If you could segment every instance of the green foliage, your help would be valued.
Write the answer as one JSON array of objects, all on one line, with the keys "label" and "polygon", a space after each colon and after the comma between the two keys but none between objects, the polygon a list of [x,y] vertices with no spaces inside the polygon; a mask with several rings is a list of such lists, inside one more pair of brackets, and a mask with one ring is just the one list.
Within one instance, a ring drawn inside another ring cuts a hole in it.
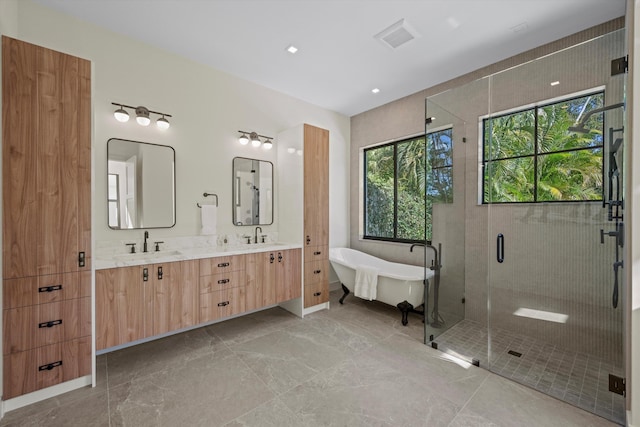
[{"label": "green foliage", "polygon": [[484,120],[484,202],[492,203],[499,202],[573,201],[602,199],[602,140],[602,114],[593,114],[586,124],[589,133],[579,133],[568,130],[589,111],[602,106],[604,95],[600,93],[490,119]]},{"label": "green foliage", "polygon": [[[424,138],[411,139],[365,151],[366,181],[365,210],[365,236],[407,240],[422,240],[431,238],[431,201],[451,202],[452,198],[451,149],[451,129],[428,135],[427,145]],[[394,189],[397,195],[397,203],[394,199]],[[429,149],[429,162],[425,158]],[[397,217],[393,214],[397,204]],[[394,222],[396,227],[394,236]]]}]

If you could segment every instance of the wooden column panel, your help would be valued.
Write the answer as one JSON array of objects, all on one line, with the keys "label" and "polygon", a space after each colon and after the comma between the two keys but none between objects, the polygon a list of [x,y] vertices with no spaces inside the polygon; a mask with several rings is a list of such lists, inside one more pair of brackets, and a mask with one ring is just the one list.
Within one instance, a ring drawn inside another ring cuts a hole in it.
[{"label": "wooden column panel", "polygon": [[276,302],[282,302],[301,297],[302,296],[301,277],[301,249],[292,249],[277,252],[276,277],[276,290],[277,288]]}]

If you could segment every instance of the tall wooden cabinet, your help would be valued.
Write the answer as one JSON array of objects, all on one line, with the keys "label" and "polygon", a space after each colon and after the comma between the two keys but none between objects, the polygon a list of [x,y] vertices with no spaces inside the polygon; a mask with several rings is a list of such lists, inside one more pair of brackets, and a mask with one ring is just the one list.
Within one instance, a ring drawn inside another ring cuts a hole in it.
[{"label": "tall wooden cabinet", "polygon": [[[278,134],[278,179],[280,238],[284,241],[300,242],[304,245],[303,258],[303,307],[307,308],[327,303],[329,299],[329,263],[328,259],[329,231],[329,131],[306,124]],[[299,314],[303,314],[302,307]],[[291,306],[286,306],[294,311]]]},{"label": "tall wooden cabinet", "polygon": [[91,63],[85,60],[2,36],[2,119],[3,213],[3,322],[4,400],[81,376],[90,374],[91,358],[90,290],[91,286],[91,150]]}]

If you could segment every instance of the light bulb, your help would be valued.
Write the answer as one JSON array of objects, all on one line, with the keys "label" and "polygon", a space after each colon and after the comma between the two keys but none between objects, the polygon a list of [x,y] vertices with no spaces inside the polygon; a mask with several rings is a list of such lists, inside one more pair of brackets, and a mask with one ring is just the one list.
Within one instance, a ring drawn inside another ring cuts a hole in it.
[{"label": "light bulb", "polygon": [[246,134],[243,134],[240,138],[239,136],[238,142],[242,145],[247,145],[249,141],[249,139]]},{"label": "light bulb", "polygon": [[170,126],[170,124],[167,119],[163,116],[156,121],[157,125],[161,130],[165,130],[169,128]]},{"label": "light bulb", "polygon": [[143,126],[148,126],[150,123],[150,119],[147,117],[142,116],[138,116],[136,119],[137,123]]},{"label": "light bulb", "polygon": [[259,147],[261,144],[261,142],[259,138],[257,133],[253,132],[251,132],[250,137],[251,142],[253,147]]},{"label": "light bulb", "polygon": [[130,119],[128,112],[121,107],[114,112],[114,117],[120,122],[126,122]]},{"label": "light bulb", "polygon": [[270,140],[266,140],[264,143],[263,147],[265,150],[269,150],[272,149],[273,145],[272,141]]}]

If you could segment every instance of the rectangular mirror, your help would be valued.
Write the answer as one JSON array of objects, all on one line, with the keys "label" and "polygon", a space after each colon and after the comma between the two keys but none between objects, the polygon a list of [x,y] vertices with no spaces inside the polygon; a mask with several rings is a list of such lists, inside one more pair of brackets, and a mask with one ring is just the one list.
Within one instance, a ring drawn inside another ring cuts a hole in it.
[{"label": "rectangular mirror", "polygon": [[273,166],[271,162],[239,157],[234,157],[233,162],[233,224],[238,225],[269,225],[273,223]]},{"label": "rectangular mirror", "polygon": [[113,229],[167,228],[175,226],[175,151],[172,147],[148,143],[113,138],[108,140],[107,147],[108,175],[107,179],[108,187],[107,195],[108,217],[108,226]]}]

